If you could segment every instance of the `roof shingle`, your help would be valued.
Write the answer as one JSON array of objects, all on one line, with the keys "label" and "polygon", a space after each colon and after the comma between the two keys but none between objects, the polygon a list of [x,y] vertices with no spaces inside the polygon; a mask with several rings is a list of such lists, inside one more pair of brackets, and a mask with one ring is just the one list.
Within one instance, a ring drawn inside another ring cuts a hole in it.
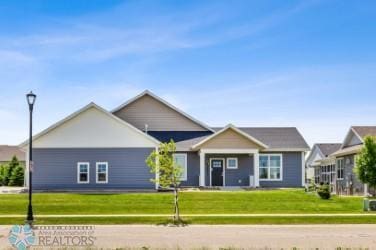
[{"label": "roof shingle", "polygon": [[18,146],[0,145],[0,162],[6,162],[11,161],[12,157],[15,156],[17,157],[19,161],[25,161],[25,152],[22,151]]}]

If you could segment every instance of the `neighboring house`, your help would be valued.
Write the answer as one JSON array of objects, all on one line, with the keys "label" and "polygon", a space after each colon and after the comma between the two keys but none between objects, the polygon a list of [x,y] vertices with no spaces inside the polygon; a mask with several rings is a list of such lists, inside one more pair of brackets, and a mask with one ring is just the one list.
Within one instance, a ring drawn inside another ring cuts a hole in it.
[{"label": "neighboring house", "polygon": [[25,164],[25,152],[21,150],[21,148],[17,146],[4,145],[0,145],[0,165],[5,164],[11,161],[14,156],[16,156],[19,162],[23,165]]},{"label": "neighboring house", "polygon": [[360,182],[353,171],[355,166],[355,160],[356,156],[360,151],[363,146],[364,142],[364,138],[367,136],[376,136],[376,126],[352,126],[346,136],[339,150],[331,154],[330,156],[335,158],[337,171],[336,182],[336,192],[340,194],[347,194],[347,195],[368,193],[367,187]]},{"label": "neighboring house", "polygon": [[[202,187],[219,186],[270,187],[303,187],[305,179],[305,153],[310,148],[296,128],[271,128],[237,127],[231,124],[220,128],[210,127],[185,113],[149,91],[146,91],[109,112],[93,103],[88,105],[33,137],[33,187],[37,189],[64,189],[68,190],[81,189],[152,189],[158,187],[149,180],[154,177],[150,172],[145,160],[152,150],[157,149],[160,142],[166,142],[172,139],[176,142],[177,152],[174,159],[183,167],[182,186]],[[27,148],[27,141],[21,146]]]},{"label": "neighboring house", "polygon": [[336,175],[335,157],[329,156],[333,153],[340,149],[342,144],[340,143],[316,143],[312,148],[311,152],[307,158],[306,163],[307,179],[314,179],[315,184],[326,183],[330,184],[333,191],[334,191],[334,186]]}]

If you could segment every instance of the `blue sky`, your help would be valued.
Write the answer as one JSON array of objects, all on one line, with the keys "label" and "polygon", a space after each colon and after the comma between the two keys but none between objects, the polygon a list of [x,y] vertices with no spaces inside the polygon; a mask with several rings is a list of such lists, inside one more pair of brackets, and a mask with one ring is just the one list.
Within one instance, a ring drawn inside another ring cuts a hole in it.
[{"label": "blue sky", "polygon": [[27,137],[28,120],[25,94],[32,89],[38,96],[35,111],[35,133],[42,130],[92,101],[109,110],[145,89],[149,89],[198,119],[212,126],[221,126],[231,123],[240,126],[297,126],[310,145],[316,142],[341,142],[350,125],[376,125],[376,1],[276,1],[219,1],[215,0],[197,1],[126,1],[112,0],[30,1],[2,0],[0,7],[0,144],[18,144]]}]

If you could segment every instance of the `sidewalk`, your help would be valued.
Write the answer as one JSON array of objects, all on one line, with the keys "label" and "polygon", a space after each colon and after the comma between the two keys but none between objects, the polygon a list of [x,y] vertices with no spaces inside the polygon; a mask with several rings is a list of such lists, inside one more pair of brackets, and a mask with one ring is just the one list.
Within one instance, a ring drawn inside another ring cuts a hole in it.
[{"label": "sidewalk", "polygon": [[[96,225],[94,231],[95,239],[94,243],[95,247],[108,249],[123,248],[127,249],[132,248],[138,249],[144,247],[149,247],[152,249],[212,249],[227,248],[260,249],[291,249],[295,247],[299,249],[334,249],[340,247],[344,248],[363,249],[376,249],[376,225],[297,225],[292,226],[288,225],[256,226],[239,226],[235,225],[227,226],[193,225],[195,226],[177,227],[138,225],[112,225],[110,226]],[[7,246],[8,244],[6,236],[9,232],[10,226],[0,226],[0,242],[0,246]]]}]

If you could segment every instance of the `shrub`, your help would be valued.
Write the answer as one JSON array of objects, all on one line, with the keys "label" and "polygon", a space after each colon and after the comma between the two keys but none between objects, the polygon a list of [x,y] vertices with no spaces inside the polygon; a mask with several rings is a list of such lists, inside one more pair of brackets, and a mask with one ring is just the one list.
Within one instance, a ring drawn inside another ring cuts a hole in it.
[{"label": "shrub", "polygon": [[14,168],[11,174],[8,185],[11,186],[23,186],[24,182],[24,168],[20,166],[18,166]]},{"label": "shrub", "polygon": [[317,190],[317,193],[320,197],[322,199],[330,199],[331,194],[330,192],[330,188],[328,184],[323,184],[322,186],[321,184]]},{"label": "shrub", "polygon": [[1,165],[0,172],[0,179],[1,185],[6,186],[8,186],[9,180],[11,175],[9,166],[7,165],[3,165],[2,167]]},{"label": "shrub", "polygon": [[309,181],[308,188],[308,192],[314,192],[316,189],[316,185],[314,179],[310,179]]}]

